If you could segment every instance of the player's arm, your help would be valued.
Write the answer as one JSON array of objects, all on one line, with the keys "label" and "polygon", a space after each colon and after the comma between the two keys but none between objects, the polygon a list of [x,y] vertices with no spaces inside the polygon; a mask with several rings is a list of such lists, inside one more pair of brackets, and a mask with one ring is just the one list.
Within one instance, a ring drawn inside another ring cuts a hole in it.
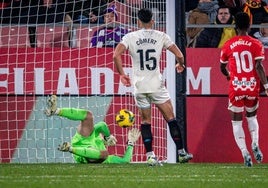
[{"label": "player's arm", "polygon": [[227,80],[230,80],[230,76],[229,72],[226,67],[227,67],[227,64],[225,63],[220,63],[220,69],[222,73],[222,74],[226,76]]},{"label": "player's arm", "polygon": [[255,68],[256,66],[256,71],[260,79],[262,84],[263,84],[265,91],[265,92],[268,97],[268,83],[266,75],[264,68],[262,64],[262,60],[260,59],[258,60],[256,60],[256,64]]},{"label": "player's arm", "polygon": [[122,64],[122,57],[121,57],[124,52],[126,51],[126,46],[121,43],[120,43],[116,46],[113,56],[113,60],[116,66],[117,71],[120,75],[120,79],[122,83],[126,86],[131,86],[131,84],[129,76],[125,74]]},{"label": "player's arm", "polygon": [[180,73],[184,70],[185,66],[184,61],[184,57],[181,51],[177,46],[176,44],[172,44],[169,48],[168,46],[168,50],[174,54],[176,59],[176,69],[178,73]]},{"label": "player's arm", "polygon": [[117,141],[116,137],[111,134],[108,126],[105,122],[102,121],[97,123],[94,126],[95,132],[98,134],[102,134],[104,137],[104,141],[105,145],[109,146],[113,146],[116,145]]}]

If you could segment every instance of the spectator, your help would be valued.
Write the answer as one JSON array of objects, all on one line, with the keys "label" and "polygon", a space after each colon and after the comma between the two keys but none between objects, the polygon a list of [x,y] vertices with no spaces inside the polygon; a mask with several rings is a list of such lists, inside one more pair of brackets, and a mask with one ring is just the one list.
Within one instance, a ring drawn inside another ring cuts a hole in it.
[{"label": "spectator", "polygon": [[[39,7],[35,7],[37,8],[38,16],[38,23],[42,23],[40,24],[47,23],[45,24],[51,23],[55,23],[72,22],[71,18],[69,15],[69,10],[70,12],[68,5],[68,0],[48,0],[46,4],[44,1],[44,4]],[[44,0],[40,0],[42,1]]]},{"label": "spectator", "polygon": [[[38,0],[39,5],[31,6],[30,11],[30,18],[28,22],[30,24],[52,24],[57,23],[61,24],[65,23],[69,24],[66,35],[66,37],[69,42],[69,44],[65,44],[61,41],[65,37],[61,37],[60,42],[55,42],[54,40],[52,46],[53,46],[57,43],[58,46],[71,47],[70,41],[73,22],[69,14],[70,9],[69,8],[68,0]],[[36,26],[32,26],[30,27],[29,28],[29,34],[31,45],[31,47],[35,47],[37,46],[36,33]],[[65,35],[65,33],[62,34]]]},{"label": "spectator", "polygon": [[[264,1],[260,0],[246,0],[246,3],[244,4],[243,11],[249,15],[251,24],[257,25],[261,24],[263,17],[266,17],[268,14],[268,10],[267,5]],[[250,36],[253,36],[255,32],[259,31],[259,29],[257,28],[251,28],[250,32],[249,33]]]},{"label": "spectator", "polygon": [[260,30],[255,33],[254,32],[254,37],[258,39],[260,41],[261,41],[264,47],[264,48],[268,48],[268,26],[267,28],[268,24],[268,17],[266,17],[268,16],[264,17],[262,22],[261,25],[263,27],[260,27]]},{"label": "spectator", "polygon": [[107,0],[93,0],[92,5],[90,11],[84,11],[84,14],[88,16],[89,18],[89,22],[92,23],[103,24],[104,22],[104,20],[102,14],[107,7],[107,4],[110,2]]},{"label": "spectator", "polygon": [[[199,0],[199,2],[196,8],[190,11],[188,17],[188,24],[205,24],[214,23],[216,19],[217,11],[218,7],[219,9],[218,2],[219,1],[207,0]],[[187,28],[186,33],[187,33],[188,41],[187,47],[195,47],[196,40],[203,28]]]},{"label": "spectator", "polygon": [[80,1],[74,0],[70,0],[70,1],[72,5],[73,11],[71,12],[71,16],[74,21],[74,23],[80,23],[85,24],[92,23],[96,23],[101,24],[99,23],[104,23],[103,18],[104,17],[100,16],[107,7],[107,0],[78,0]]},{"label": "spectator", "polygon": [[120,27],[120,23],[116,22],[118,15],[116,9],[116,8],[113,4],[112,6],[106,9],[104,13],[104,19],[105,25],[100,27],[100,29],[94,32],[93,37],[92,37],[90,46],[93,47],[114,47],[120,42],[122,37],[127,33],[128,33],[128,30],[121,26]]},{"label": "spectator", "polygon": [[232,15],[236,15],[236,13],[244,11],[243,10],[243,6],[246,1],[247,0],[219,0],[219,4],[220,6],[224,6],[224,5],[229,7]]},{"label": "spectator", "polygon": [[[226,41],[236,35],[236,32],[234,28],[230,27],[226,28],[218,27],[214,27],[212,28],[206,28],[202,31],[197,39],[196,46],[196,47],[207,48],[221,48]],[[230,10],[227,6],[223,6],[218,9],[218,14],[217,14],[215,26],[219,26],[222,24],[234,24],[233,17],[230,13]]]},{"label": "spectator", "polygon": [[11,2],[9,6],[5,7],[2,11],[2,22],[5,23],[28,24],[47,23],[63,22],[67,11],[67,0],[37,0],[33,1],[29,0],[11,0]]}]

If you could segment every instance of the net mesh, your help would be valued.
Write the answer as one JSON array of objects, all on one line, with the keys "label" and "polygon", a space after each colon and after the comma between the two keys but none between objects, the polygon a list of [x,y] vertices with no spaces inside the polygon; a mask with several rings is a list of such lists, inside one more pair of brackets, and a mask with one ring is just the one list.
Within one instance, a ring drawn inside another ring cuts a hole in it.
[{"label": "net mesh", "polygon": [[[85,1],[57,0],[32,1],[22,0],[7,1],[2,0],[0,16],[0,101],[0,162],[38,163],[73,162],[71,154],[57,151],[57,146],[64,141],[70,141],[75,132],[79,122],[57,117],[46,117],[43,112],[46,105],[47,96],[53,94],[58,95],[58,107],[86,108],[94,113],[95,122],[106,121],[111,131],[118,139],[118,145],[109,148],[110,154],[123,155],[126,147],[128,129],[124,129],[115,124],[115,114],[121,109],[126,108],[134,112],[136,116],[135,127],[139,127],[140,119],[131,94],[132,88],[126,88],[120,82],[113,63],[112,56],[114,47],[105,46],[98,48],[92,47],[91,40],[95,32],[104,26],[103,11],[108,7],[116,7],[117,23],[112,26],[121,26],[129,32],[137,29],[136,22],[136,13],[139,8],[143,7],[152,8],[156,20],[155,29],[165,31],[165,1],[144,1],[140,0],[116,1],[93,1],[79,9],[80,3]],[[152,122],[155,152],[161,160],[167,158],[167,132],[166,125],[159,111],[153,105],[152,116]],[[134,150],[133,162],[141,162],[146,160],[144,147],[140,138]],[[129,55],[125,53],[124,58],[126,72],[130,72],[131,63]],[[166,55],[163,51],[161,70],[165,73],[166,61]],[[95,20],[91,22],[92,14],[96,15]]]}]

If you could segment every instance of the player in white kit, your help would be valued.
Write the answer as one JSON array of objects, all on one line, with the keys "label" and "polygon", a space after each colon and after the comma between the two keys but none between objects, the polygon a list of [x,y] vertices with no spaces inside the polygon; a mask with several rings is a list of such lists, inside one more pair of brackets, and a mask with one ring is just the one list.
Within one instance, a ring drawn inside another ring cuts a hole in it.
[{"label": "player in white kit", "polygon": [[[116,47],[113,58],[122,83],[129,88],[133,83],[135,101],[140,113],[141,119],[141,132],[143,141],[146,151],[147,161],[149,165],[159,164],[154,152],[152,145],[153,137],[151,129],[151,103],[155,104],[162,114],[168,124],[171,136],[175,143],[178,150],[178,160],[181,164],[187,162],[193,158],[192,154],[186,152],[184,148],[185,148],[181,135],[181,131],[175,116],[169,94],[165,86],[160,69],[160,59],[163,49],[167,49],[175,55],[177,63],[176,66],[177,72],[180,73],[184,70],[184,57],[182,53],[175,43],[170,38],[166,33],[152,29],[155,21],[152,18],[152,12],[148,9],[141,9],[138,13],[138,22],[139,30],[129,33],[123,37],[121,42]],[[132,67],[133,74],[132,81],[129,76],[125,74],[122,64],[122,59],[121,55],[127,50],[132,58]]]}]

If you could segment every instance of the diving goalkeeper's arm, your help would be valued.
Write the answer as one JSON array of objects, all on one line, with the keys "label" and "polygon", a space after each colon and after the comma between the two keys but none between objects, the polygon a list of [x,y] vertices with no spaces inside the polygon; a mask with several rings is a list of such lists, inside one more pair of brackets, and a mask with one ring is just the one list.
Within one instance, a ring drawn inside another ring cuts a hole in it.
[{"label": "diving goalkeeper's arm", "polygon": [[132,129],[128,132],[128,145],[130,146],[134,146],[135,143],[139,138],[141,134],[142,133],[138,130],[140,129],[134,128]]}]

